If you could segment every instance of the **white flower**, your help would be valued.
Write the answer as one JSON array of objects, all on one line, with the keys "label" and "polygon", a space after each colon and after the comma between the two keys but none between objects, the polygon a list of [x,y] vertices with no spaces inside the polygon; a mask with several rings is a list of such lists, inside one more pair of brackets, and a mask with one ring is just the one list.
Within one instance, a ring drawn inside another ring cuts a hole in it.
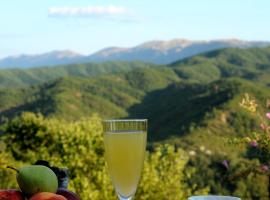
[{"label": "white flower", "polygon": [[197,153],[193,150],[189,151],[189,153],[190,156],[195,156],[196,154]]},{"label": "white flower", "polygon": [[204,146],[200,146],[199,150],[200,148],[200,151],[203,151],[201,152],[205,151],[205,147]]},{"label": "white flower", "polygon": [[212,155],[212,151],[211,150],[207,150],[204,152],[208,155]]}]

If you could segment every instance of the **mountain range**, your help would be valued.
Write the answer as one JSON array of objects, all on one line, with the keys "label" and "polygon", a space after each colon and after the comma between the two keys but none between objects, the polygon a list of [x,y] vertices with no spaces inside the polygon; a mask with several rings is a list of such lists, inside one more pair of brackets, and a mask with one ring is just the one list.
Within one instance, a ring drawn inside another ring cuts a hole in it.
[{"label": "mountain range", "polygon": [[24,68],[46,66],[50,66],[68,64],[93,62],[116,61],[138,61],[149,62],[157,64],[166,64],[202,53],[214,50],[233,47],[239,48],[260,47],[264,47],[270,45],[270,42],[262,41],[246,41],[234,39],[223,40],[197,41],[178,39],[167,41],[149,41],[134,47],[126,48],[114,47],[106,48],[90,55],[84,55],[67,50],[65,51],[54,51],[42,54],[34,55],[24,55],[11,56],[1,59],[0,60],[0,68]]}]

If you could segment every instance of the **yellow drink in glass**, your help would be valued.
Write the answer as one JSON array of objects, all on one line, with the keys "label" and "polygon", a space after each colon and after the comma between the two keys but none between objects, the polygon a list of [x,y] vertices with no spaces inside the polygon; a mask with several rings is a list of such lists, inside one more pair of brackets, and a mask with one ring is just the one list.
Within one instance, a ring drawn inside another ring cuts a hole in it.
[{"label": "yellow drink in glass", "polygon": [[126,123],[130,120],[126,120],[123,122],[118,120],[115,122],[105,127],[104,137],[105,153],[105,158],[107,162],[108,170],[113,184],[120,200],[131,199],[135,193],[138,185],[143,165],[145,153],[146,143],[146,126],[136,126],[137,120],[134,127],[134,122]]},{"label": "yellow drink in glass", "polygon": [[143,164],[145,151],[146,139],[146,132],[125,132],[121,133],[105,133],[104,139],[105,147],[105,154],[110,175],[117,192],[121,194],[122,196],[127,197],[131,196],[135,193],[140,176]]}]

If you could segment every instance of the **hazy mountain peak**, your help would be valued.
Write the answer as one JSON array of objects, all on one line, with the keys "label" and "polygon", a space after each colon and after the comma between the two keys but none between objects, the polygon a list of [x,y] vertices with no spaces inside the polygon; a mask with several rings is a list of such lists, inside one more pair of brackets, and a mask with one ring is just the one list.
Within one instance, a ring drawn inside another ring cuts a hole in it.
[{"label": "hazy mountain peak", "polygon": [[[56,51],[51,51],[44,54],[39,54],[35,56],[53,56],[54,56],[58,58],[63,58],[78,57],[83,56],[83,55],[73,51],[69,50],[62,50],[64,51],[58,50],[54,50]],[[36,55],[32,55],[34,56]]]},{"label": "hazy mountain peak", "polygon": [[139,45],[136,47],[134,48],[147,48],[156,50],[160,50],[162,51],[167,50],[172,48],[181,47],[183,48],[191,44],[192,42],[192,41],[184,39],[174,39],[172,40],[165,41],[159,40],[155,40],[143,43],[144,44]]},{"label": "hazy mountain peak", "polygon": [[245,41],[236,39],[232,39],[212,40],[195,40],[195,41],[183,39],[176,39],[165,41],[159,40],[155,40],[143,43],[134,47],[128,48],[111,48],[105,49],[92,55],[88,57],[90,61],[99,61],[118,60],[127,61],[138,60],[148,62],[152,62],[158,64],[166,64],[170,63],[189,57],[199,54],[218,49],[235,47],[239,48],[258,47],[264,47],[270,44],[270,42],[250,41]]},{"label": "hazy mountain peak", "polygon": [[112,47],[108,47],[110,48],[106,48],[99,51],[94,54],[106,57],[110,56],[114,54],[123,52],[127,50],[128,50],[128,48]]}]

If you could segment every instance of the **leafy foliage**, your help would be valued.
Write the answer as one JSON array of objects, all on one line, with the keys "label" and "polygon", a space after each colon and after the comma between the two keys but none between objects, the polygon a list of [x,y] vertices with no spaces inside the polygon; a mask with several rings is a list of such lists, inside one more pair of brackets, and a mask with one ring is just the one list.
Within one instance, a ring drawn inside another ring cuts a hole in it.
[{"label": "leafy foliage", "polygon": [[253,169],[259,165],[258,160],[249,160],[244,158],[234,157],[229,154],[228,155],[220,154],[214,154],[210,155],[205,152],[199,150],[189,161],[188,165],[197,169],[196,173],[193,173],[187,181],[190,183],[196,183],[200,187],[204,187],[207,185],[210,189],[210,194],[229,195],[237,196],[244,200],[256,199],[265,200],[269,198],[268,189],[268,177],[264,174]]}]

